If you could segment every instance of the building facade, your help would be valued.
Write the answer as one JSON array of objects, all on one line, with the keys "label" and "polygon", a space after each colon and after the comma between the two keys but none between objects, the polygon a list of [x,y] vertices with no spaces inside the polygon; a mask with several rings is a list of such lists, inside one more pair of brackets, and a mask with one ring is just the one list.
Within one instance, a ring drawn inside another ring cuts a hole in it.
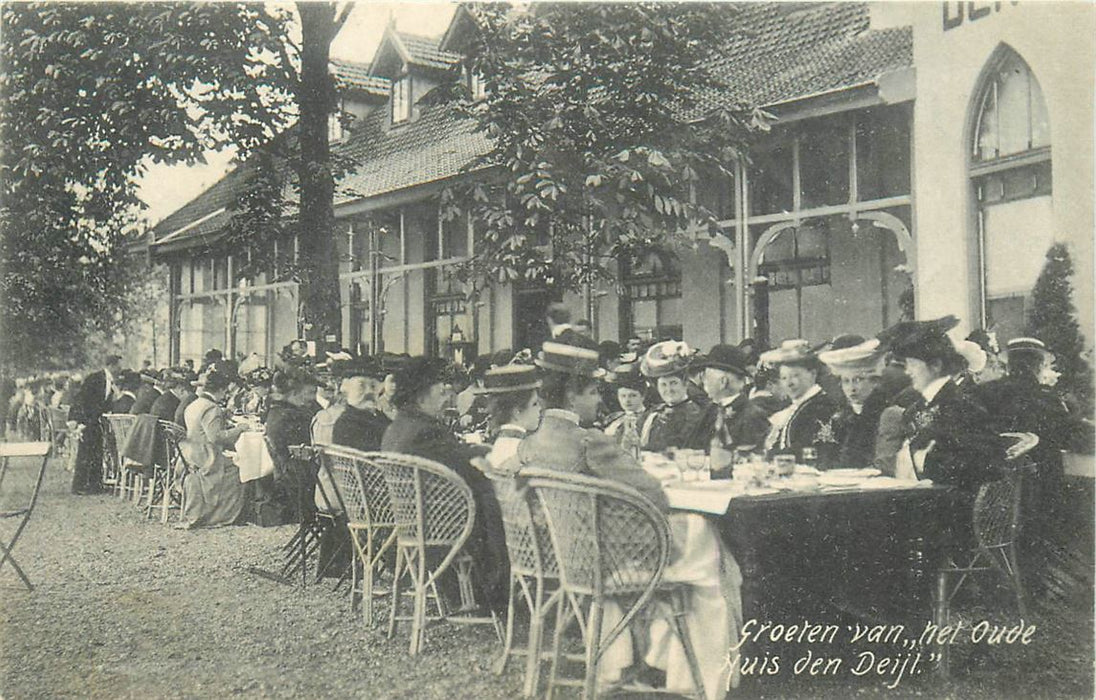
[{"label": "building facade", "polygon": [[[475,252],[475,221],[444,219],[438,196],[450,183],[490,175],[467,169],[490,145],[450,108],[419,100],[443,81],[464,80],[474,95],[484,83],[463,69],[460,48],[469,19],[459,11],[444,38],[428,39],[388,30],[371,65],[332,64],[355,128],[346,135],[334,124],[332,136],[358,166],[339,183],[336,207],[342,266],[344,344],[358,351],[467,356],[507,348],[535,347],[544,338],[543,315],[550,301],[565,301],[577,317],[590,316],[598,339],[681,337],[702,348],[755,336],[774,342],[797,336],[820,342],[839,333],[873,334],[903,317],[957,314],[970,327],[996,327],[1006,338],[1019,331],[1043,255],[1053,240],[1069,242],[1077,268],[1077,302],[1086,338],[1092,339],[1092,8],[1059,3],[832,3],[796,5],[755,5],[743,14],[750,38],[729,41],[713,69],[726,81],[727,94],[712,98],[761,105],[777,117],[774,126],[726,180],[699,182],[694,195],[720,217],[720,233],[697,232],[690,252],[657,254],[620,273],[619,284],[579,295],[535,286],[498,285],[471,291],[454,274],[456,264]],[[233,270],[248,253],[217,246],[235,195],[247,184],[247,167],[242,166],[156,227],[150,251],[170,271],[171,359],[198,359],[210,346],[272,359],[281,346],[299,335],[296,284],[279,280],[277,270],[250,282],[238,282]],[[285,239],[274,257],[292,265],[296,245]]]}]

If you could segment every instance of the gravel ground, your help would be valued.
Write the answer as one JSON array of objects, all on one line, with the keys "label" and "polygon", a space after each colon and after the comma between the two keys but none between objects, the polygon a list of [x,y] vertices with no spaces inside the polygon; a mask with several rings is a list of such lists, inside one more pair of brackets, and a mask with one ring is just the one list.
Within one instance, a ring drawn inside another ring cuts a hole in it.
[{"label": "gravel ground", "polygon": [[[521,680],[517,662],[500,678],[489,671],[500,647],[488,628],[437,626],[428,631],[426,651],[415,660],[407,655],[404,635],[389,641],[381,631],[367,631],[357,616],[350,614],[349,597],[328,583],[302,589],[273,582],[249,573],[250,566],[277,570],[280,546],[291,536],[292,528],[235,527],[185,532],[144,520],[134,507],[107,496],[77,497],[67,494],[68,474],[51,461],[39,506],[15,552],[37,588],[33,593],[22,590],[9,566],[0,572],[0,696],[9,700],[74,696],[100,698],[219,698],[229,696],[272,698],[518,698]],[[1042,613],[1036,647],[1001,650],[979,657],[965,656],[958,678],[943,685],[928,675],[905,682],[897,691],[885,690],[886,679],[870,678],[808,683],[783,678],[746,681],[739,697],[887,696],[964,697],[1092,697],[1092,609],[1060,608]],[[5,494],[14,490],[11,476],[3,484]]]}]

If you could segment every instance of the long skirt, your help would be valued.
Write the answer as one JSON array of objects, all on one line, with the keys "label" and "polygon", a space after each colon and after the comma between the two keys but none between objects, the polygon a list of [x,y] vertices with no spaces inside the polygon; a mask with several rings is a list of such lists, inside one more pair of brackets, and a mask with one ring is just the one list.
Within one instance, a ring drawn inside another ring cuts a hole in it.
[{"label": "long skirt", "polygon": [[246,499],[244,487],[239,480],[239,472],[237,467],[225,458],[219,458],[207,467],[189,473],[183,483],[185,502],[183,517],[190,527],[213,527],[232,524],[236,522],[244,508]]}]

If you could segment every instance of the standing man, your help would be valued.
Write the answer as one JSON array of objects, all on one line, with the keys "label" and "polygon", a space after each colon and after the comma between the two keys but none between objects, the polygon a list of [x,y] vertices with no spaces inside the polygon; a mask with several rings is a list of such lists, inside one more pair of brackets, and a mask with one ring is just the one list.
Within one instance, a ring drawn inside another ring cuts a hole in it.
[{"label": "standing man", "polygon": [[121,369],[121,358],[117,355],[110,355],[105,360],[104,369],[91,373],[82,384],[70,411],[70,420],[83,427],[78,448],[72,483],[72,493],[79,495],[89,495],[101,492],[101,467],[103,452],[103,437],[100,421],[103,414],[110,411],[116,389],[115,380]]}]

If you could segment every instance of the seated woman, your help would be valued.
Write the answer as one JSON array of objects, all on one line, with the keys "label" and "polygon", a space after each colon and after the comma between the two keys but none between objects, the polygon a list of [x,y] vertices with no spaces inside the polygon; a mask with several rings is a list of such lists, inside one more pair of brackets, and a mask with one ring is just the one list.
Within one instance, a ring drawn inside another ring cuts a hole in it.
[{"label": "seated woman", "polygon": [[310,444],[311,405],[314,399],[317,379],[305,368],[287,367],[275,372],[272,381],[272,390],[265,423],[266,437],[274,464],[274,474],[255,481],[257,515],[262,524],[279,524],[283,522],[299,522],[311,508],[313,487],[309,469],[291,456],[289,447]]},{"label": "seated woman", "polygon": [[628,454],[634,454],[639,447],[641,431],[646,421],[649,412],[645,404],[646,380],[640,371],[639,361],[620,364],[608,374],[607,383],[614,391],[621,410],[610,417],[604,433],[612,437]]},{"label": "seated woman", "polygon": [[700,426],[705,409],[690,397],[689,388],[691,383],[687,376],[693,353],[686,343],[675,341],[664,341],[651,346],[641,360],[640,371],[646,377],[655,381],[659,395],[663,403],[653,408],[644,423],[641,432],[641,444],[645,450],[660,452],[669,448],[706,449],[708,445]]},{"label": "seated woman", "polygon": [[896,477],[916,479],[927,478],[937,483],[957,485],[972,496],[981,484],[996,478],[1005,456],[1007,441],[998,436],[988,413],[969,388],[965,389],[956,384],[954,376],[967,367],[946,332],[959,323],[953,315],[932,321],[902,322],[879,334],[880,341],[896,357],[903,360],[913,388],[922,396],[904,412],[905,441],[897,456]]},{"label": "seated woman", "polygon": [[880,386],[883,358],[878,339],[870,339],[848,347],[836,348],[819,354],[819,358],[838,379],[846,401],[834,415],[834,427],[839,443],[835,464],[844,468],[861,468],[874,466],[876,451],[876,442],[881,416],[888,403],[885,390]]},{"label": "seated woman", "polygon": [[492,471],[505,474],[503,466],[515,456],[518,446],[527,434],[536,430],[541,422],[542,406],[539,390],[543,383],[537,378],[536,368],[528,365],[511,364],[487,370],[483,377],[482,386],[476,388],[476,396],[485,398],[490,432],[494,439],[491,451],[485,459]]},{"label": "seated woman", "polygon": [[626,454],[611,437],[589,427],[597,417],[600,398],[598,379],[606,373],[599,367],[596,346],[590,348],[548,341],[535,362],[545,371],[542,391],[546,407],[539,429],[521,442],[517,451],[518,466],[574,472],[614,480],[633,487],[665,510],[668,503],[658,480],[645,472],[632,456]]},{"label": "seated woman", "polygon": [[812,353],[806,340],[789,340],[782,343],[781,347],[764,353],[760,357],[761,362],[779,367],[781,384],[792,403],[769,417],[772,428],[766,442],[767,450],[776,453],[793,454],[798,458],[808,462],[806,450],[813,450],[817,466],[824,469],[835,465],[838,449],[838,443],[833,424],[833,417],[838,408],[837,402],[824,393],[817,380],[822,367],[816,355]]},{"label": "seated woman", "polygon": [[225,375],[212,370],[198,380],[196,397],[186,408],[183,414],[188,436],[179,446],[190,470],[182,484],[185,495],[184,528],[212,527],[236,523],[245,505],[244,489],[239,479],[239,470],[222,451],[231,446],[246,428],[242,426],[228,428],[222,404],[231,380]]},{"label": "seated woman", "polygon": [[381,443],[381,451],[402,453],[425,458],[450,468],[471,487],[476,505],[476,521],[466,549],[475,560],[479,592],[478,601],[498,610],[504,610],[508,599],[508,560],[498,503],[489,479],[471,464],[472,459],[483,454],[483,450],[462,442],[439,420],[451,396],[446,389],[444,364],[434,358],[416,357],[407,362],[395,375],[395,390],[391,397],[397,416],[385,431]]},{"label": "seated woman", "polygon": [[[616,444],[614,438],[589,427],[597,416],[599,399],[598,379],[605,372],[598,368],[597,348],[547,342],[535,363],[545,370],[543,392],[547,408],[538,429],[519,444],[516,460],[521,468],[548,469],[600,477],[633,487],[665,512],[669,509],[661,484]],[[698,514],[670,514],[673,557],[663,579],[688,585],[686,616],[709,698],[721,697],[730,680],[726,653],[738,634],[735,621],[741,617],[740,590],[741,576],[732,556],[722,546],[715,525]],[[608,685],[619,681],[628,665],[638,677],[660,676],[669,691],[689,690],[691,679],[683,653],[664,620],[656,620],[649,630],[646,656],[641,660],[635,657],[631,635],[623,634],[604,651],[599,668],[599,684]],[[617,624],[623,612],[614,601],[605,606],[601,629],[603,633]]]}]

